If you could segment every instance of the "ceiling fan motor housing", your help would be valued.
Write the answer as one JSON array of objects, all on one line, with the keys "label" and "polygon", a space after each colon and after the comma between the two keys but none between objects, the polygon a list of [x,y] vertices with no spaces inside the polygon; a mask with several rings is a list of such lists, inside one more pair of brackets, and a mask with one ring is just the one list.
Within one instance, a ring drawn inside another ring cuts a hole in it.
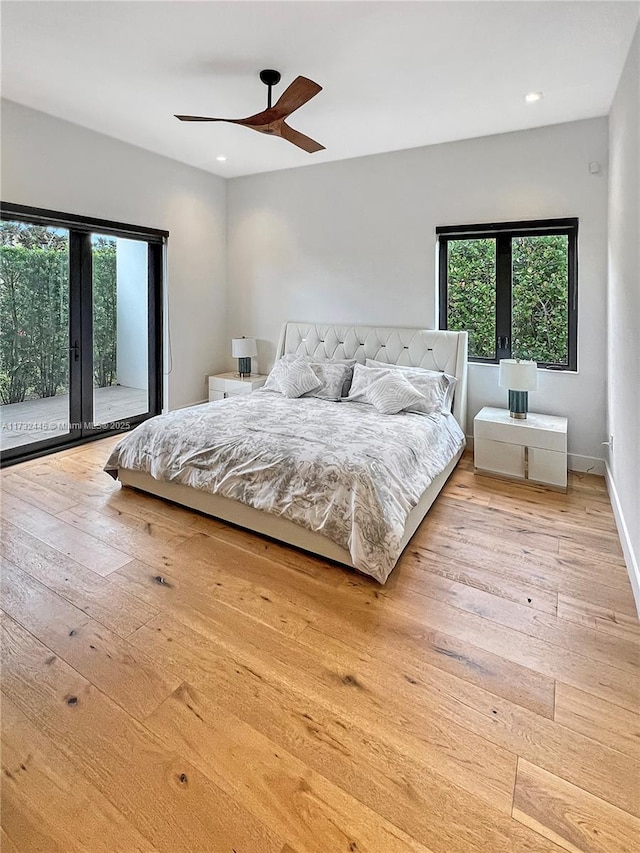
[{"label": "ceiling fan motor housing", "polygon": [[281,76],[280,72],[272,69],[265,69],[260,72],[260,78],[262,82],[268,86],[268,90],[267,109],[271,109],[272,105],[272,87],[280,82]]},{"label": "ceiling fan motor housing", "polygon": [[268,86],[274,86],[278,84],[281,79],[281,75],[278,71],[271,69],[265,69],[260,72],[260,78],[263,83]]}]

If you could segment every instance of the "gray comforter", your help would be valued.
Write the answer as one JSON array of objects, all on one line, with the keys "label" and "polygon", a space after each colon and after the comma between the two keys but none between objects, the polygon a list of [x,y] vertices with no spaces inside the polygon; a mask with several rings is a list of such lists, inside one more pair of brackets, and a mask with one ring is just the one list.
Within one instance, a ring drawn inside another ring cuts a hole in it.
[{"label": "gray comforter", "polygon": [[286,519],[325,536],[348,551],[356,568],[384,583],[400,555],[406,518],[429,485],[464,445],[464,435],[452,415],[380,414],[371,406],[360,403],[330,402],[314,398],[288,399],[267,390],[168,413],[146,421],[117,443],[104,469],[116,478],[119,467],[144,472],[159,480],[175,482],[223,496]]}]

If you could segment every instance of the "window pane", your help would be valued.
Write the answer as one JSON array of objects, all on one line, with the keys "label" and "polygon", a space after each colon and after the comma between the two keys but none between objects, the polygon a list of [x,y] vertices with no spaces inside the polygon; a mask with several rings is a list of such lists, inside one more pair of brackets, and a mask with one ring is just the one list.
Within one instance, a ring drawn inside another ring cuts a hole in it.
[{"label": "window pane", "polygon": [[94,234],[92,238],[93,272],[93,364],[94,386],[94,425],[101,426],[146,413],[149,409],[148,386],[148,244],[144,241],[110,237]]},{"label": "window pane", "polygon": [[34,442],[66,435],[69,431],[69,237],[68,230],[3,220],[0,227],[0,394],[2,425],[0,436],[0,449],[5,450]]},{"label": "window pane", "polygon": [[456,331],[467,331],[469,335],[469,357],[495,359],[496,329],[496,241],[492,238],[481,239],[453,240],[448,241],[448,269],[447,273],[448,289],[447,321],[448,329]]},{"label": "window pane", "polygon": [[512,264],[513,274],[512,297],[512,347],[514,356],[552,364],[568,365],[568,237],[563,235],[517,237],[512,240]]}]

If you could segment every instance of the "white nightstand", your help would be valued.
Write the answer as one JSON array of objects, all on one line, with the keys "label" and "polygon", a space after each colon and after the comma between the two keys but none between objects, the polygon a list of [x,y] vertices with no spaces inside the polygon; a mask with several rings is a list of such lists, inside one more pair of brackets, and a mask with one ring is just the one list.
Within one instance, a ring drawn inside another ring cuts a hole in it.
[{"label": "white nightstand", "polygon": [[240,377],[234,373],[226,373],[222,374],[209,376],[209,401],[221,400],[228,397],[237,396],[249,393],[265,384],[267,378],[265,375],[253,374],[247,377]]},{"label": "white nightstand", "polygon": [[474,462],[476,473],[485,473],[549,485],[566,490],[567,482],[567,418],[529,413],[526,419],[512,419],[507,409],[484,407],[474,419]]}]

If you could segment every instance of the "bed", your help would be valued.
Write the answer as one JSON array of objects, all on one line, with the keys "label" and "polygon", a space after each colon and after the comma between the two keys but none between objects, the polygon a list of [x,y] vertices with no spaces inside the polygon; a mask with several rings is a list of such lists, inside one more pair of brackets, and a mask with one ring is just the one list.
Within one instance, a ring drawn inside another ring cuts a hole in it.
[{"label": "bed", "polygon": [[434,415],[381,415],[370,405],[309,399],[289,399],[262,389],[243,396],[171,412],[146,421],[117,443],[104,469],[123,484],[355,568],[383,583],[456,465],[464,449],[467,390],[467,333],[404,328],[328,325],[290,322],[284,325],[275,357],[302,355],[325,359],[354,359],[362,365],[367,358],[397,366],[422,368],[451,375],[457,379],[451,413]]}]

